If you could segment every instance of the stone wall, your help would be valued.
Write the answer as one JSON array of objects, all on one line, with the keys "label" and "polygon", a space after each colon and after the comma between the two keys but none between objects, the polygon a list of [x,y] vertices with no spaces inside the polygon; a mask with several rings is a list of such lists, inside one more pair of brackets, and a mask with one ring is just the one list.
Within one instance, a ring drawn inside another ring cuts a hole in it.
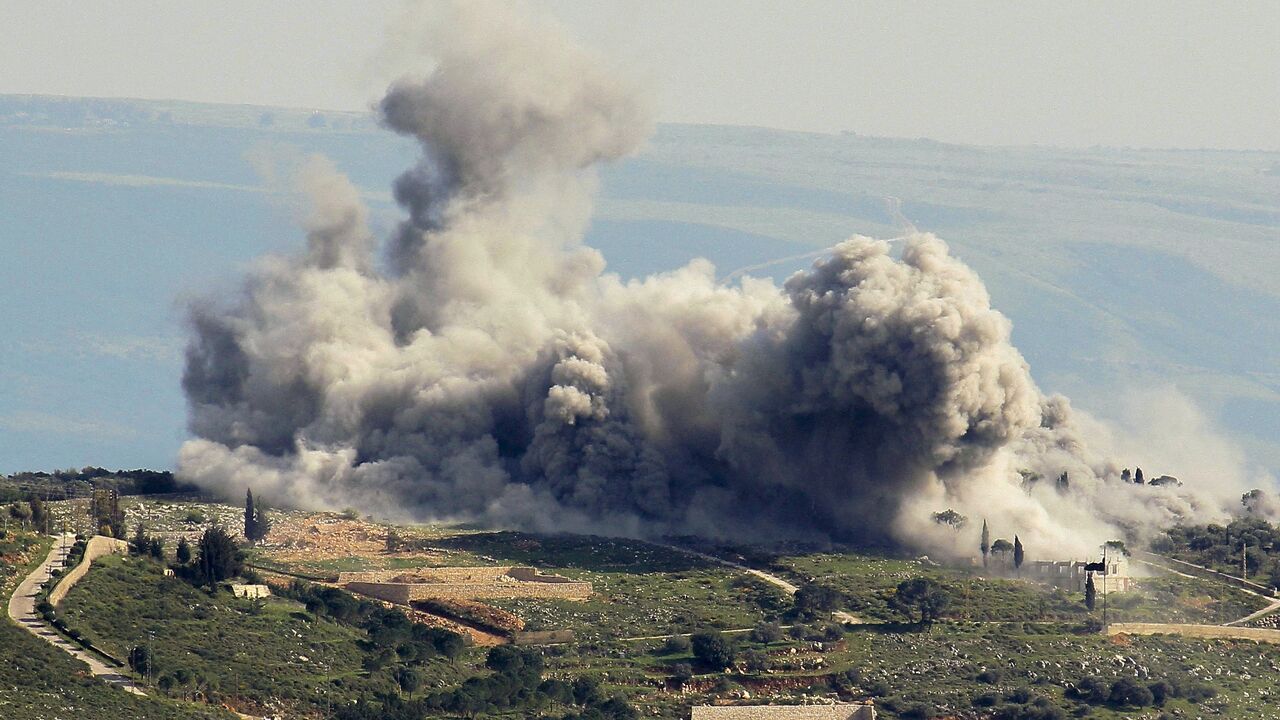
[{"label": "stone wall", "polygon": [[410,601],[409,585],[374,582],[350,582],[343,585],[344,588],[352,592],[376,598],[401,605],[408,605]]},{"label": "stone wall", "polygon": [[693,706],[691,716],[692,720],[875,720],[876,714],[874,706],[857,704],[838,704],[833,705],[783,706]]},{"label": "stone wall", "polygon": [[267,585],[259,584],[231,584],[229,587],[235,597],[240,598],[257,599],[269,597],[272,593]]},{"label": "stone wall", "polygon": [[1166,634],[1197,638],[1216,639],[1235,639],[1280,644],[1280,630],[1230,626],[1142,623],[1114,623],[1107,626],[1106,633],[1110,635],[1124,634],[1133,635],[1153,635]]},{"label": "stone wall", "polygon": [[421,582],[494,582],[505,576],[514,576],[515,571],[527,571],[533,575],[538,573],[532,568],[517,568],[510,566],[489,566],[485,567],[431,567],[355,572],[339,572],[337,583],[342,584],[353,582],[390,582],[395,578],[405,576],[421,577]]},{"label": "stone wall", "polygon": [[537,569],[530,567],[513,567],[507,573],[509,576],[521,581],[528,582],[553,583],[571,583],[575,581],[563,576],[551,574],[540,574]]},{"label": "stone wall", "polygon": [[49,602],[55,606],[59,604],[74,585],[88,572],[93,560],[108,554],[128,554],[128,542],[99,535],[91,538],[87,542],[82,561],[74,568],[65,574],[49,595]]},{"label": "stone wall", "polygon": [[405,605],[413,600],[439,599],[489,599],[534,598],[585,599],[591,595],[592,587],[590,583],[569,581],[555,582],[528,582],[511,580],[504,582],[435,582],[413,583],[363,582],[349,582],[343,585],[348,590]]},{"label": "stone wall", "polygon": [[339,573],[337,583],[349,590],[395,603],[406,604],[415,600],[440,599],[490,599],[531,598],[586,599],[592,594],[592,585],[588,582],[575,581],[562,576],[543,574],[531,567],[494,566],[490,567],[448,567]]}]

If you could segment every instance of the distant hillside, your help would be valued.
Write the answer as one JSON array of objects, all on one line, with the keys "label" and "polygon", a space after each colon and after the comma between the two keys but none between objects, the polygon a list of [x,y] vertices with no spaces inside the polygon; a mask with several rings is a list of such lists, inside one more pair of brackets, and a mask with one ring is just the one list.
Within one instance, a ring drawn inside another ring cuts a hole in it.
[{"label": "distant hillside", "polygon": [[[1067,392],[1083,407],[1116,412],[1115,398],[1133,385],[1174,384],[1204,407],[1261,466],[1280,473],[1280,154],[1255,152],[962,147],[927,141],[808,134],[739,127],[662,126],[642,155],[606,170],[588,242],[603,251],[611,269],[629,277],[669,269],[699,255],[715,261],[723,277],[744,270],[780,278],[811,261],[811,254],[855,232],[891,238],[910,224],[944,237],[986,280],[996,305],[1015,321],[1015,339],[1045,388]],[[178,385],[183,337],[175,298],[227,285],[242,265],[268,250],[287,250],[301,239],[288,210],[260,179],[253,160],[286,147],[327,154],[365,190],[377,227],[385,232],[400,216],[389,195],[390,182],[417,154],[411,143],[382,130],[368,114],[152,101],[0,96],[0,249],[7,260],[0,266],[0,330],[9,341],[0,346],[0,472],[29,467],[167,465],[183,435],[184,410]]]}]

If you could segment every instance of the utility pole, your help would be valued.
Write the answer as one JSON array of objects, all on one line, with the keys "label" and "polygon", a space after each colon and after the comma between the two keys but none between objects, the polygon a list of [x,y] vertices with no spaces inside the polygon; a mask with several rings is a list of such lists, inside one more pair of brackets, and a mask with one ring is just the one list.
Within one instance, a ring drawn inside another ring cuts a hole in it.
[{"label": "utility pole", "polygon": [[1104,609],[1103,618],[1104,630],[1108,623],[1107,588],[1108,563],[1107,552],[1107,545],[1103,546],[1103,568],[1102,572],[1103,580],[1103,591]]}]

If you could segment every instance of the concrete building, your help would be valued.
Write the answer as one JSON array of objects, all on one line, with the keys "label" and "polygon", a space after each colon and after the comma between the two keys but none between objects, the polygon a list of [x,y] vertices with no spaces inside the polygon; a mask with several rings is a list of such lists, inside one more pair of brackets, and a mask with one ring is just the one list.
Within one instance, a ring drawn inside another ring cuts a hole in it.
[{"label": "concrete building", "polygon": [[1033,561],[1025,563],[1021,569],[1020,577],[1072,591],[1084,592],[1088,577],[1093,576],[1095,587],[1098,593],[1125,592],[1133,588],[1134,579],[1130,576],[1128,558],[1119,552],[1108,554],[1106,561],[1106,573],[1087,569],[1088,563],[1081,561]]},{"label": "concrete building", "polygon": [[269,597],[271,593],[269,586],[256,584],[231,584],[230,589],[235,597],[253,599]]}]

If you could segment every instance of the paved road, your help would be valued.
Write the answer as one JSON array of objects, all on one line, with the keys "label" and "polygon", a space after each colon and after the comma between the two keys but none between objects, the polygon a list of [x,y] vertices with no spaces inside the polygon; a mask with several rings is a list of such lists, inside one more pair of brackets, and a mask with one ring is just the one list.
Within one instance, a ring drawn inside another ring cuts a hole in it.
[{"label": "paved road", "polygon": [[[48,578],[50,567],[61,568],[75,540],[74,534],[67,534],[55,539],[55,544],[46,559],[25,578],[15,590],[8,603],[8,613],[11,620],[36,636],[88,665],[91,673],[108,684],[134,694],[144,696],[148,694],[140,686],[118,668],[112,667],[78,645],[70,642],[54,631],[35,610],[36,596],[43,581]],[[231,711],[243,720],[265,720],[259,717]]]},{"label": "paved road", "polygon": [[46,559],[19,584],[10,598],[8,606],[8,613],[11,620],[36,636],[88,665],[91,673],[109,684],[139,695],[146,694],[136,683],[116,668],[105,663],[79,646],[65,639],[54,631],[35,610],[36,596],[43,581],[47,579],[51,567],[61,567],[74,541],[74,535],[67,534],[56,539],[55,544]]}]

